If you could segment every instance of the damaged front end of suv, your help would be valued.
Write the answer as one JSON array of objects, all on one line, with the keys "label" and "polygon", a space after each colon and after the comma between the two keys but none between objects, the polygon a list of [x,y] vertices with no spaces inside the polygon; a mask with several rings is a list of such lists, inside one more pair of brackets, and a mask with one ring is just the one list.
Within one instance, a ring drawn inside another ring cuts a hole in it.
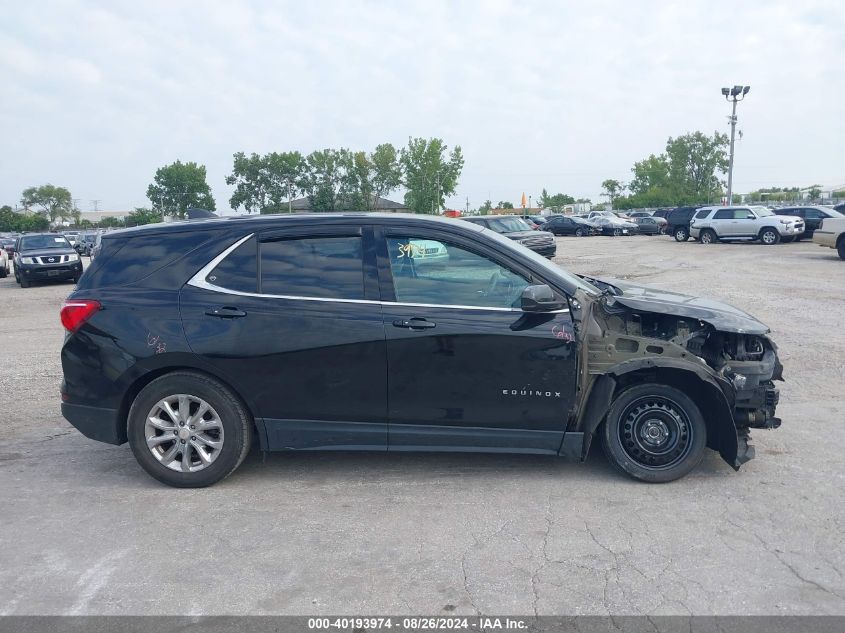
[{"label": "damaged front end of suv", "polygon": [[[620,393],[643,384],[666,385],[688,396],[701,412],[707,428],[707,446],[717,451],[735,469],[754,457],[754,448],[749,444],[751,428],[776,429],[782,421],[775,415],[780,393],[773,381],[783,380],[776,344],[768,337],[769,329],[755,318],[731,306],[714,301],[618,281],[583,278],[603,292],[599,297],[586,295],[574,305],[580,324],[582,402],[572,428],[583,434],[583,456],[600,424],[611,417],[617,418],[616,444],[639,466],[659,472],[662,463],[668,467],[670,452],[661,453],[659,442],[683,411],[682,405],[673,410],[671,399],[642,397],[626,410],[612,411]],[[653,481],[670,480],[676,476],[648,476],[628,471],[636,477]],[[684,433],[676,433],[682,442]]]}]

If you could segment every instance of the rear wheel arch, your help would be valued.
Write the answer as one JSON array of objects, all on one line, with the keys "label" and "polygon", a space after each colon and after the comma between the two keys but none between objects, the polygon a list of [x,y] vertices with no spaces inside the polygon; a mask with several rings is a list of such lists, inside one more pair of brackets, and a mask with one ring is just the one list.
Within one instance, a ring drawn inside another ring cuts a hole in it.
[{"label": "rear wheel arch", "polygon": [[254,432],[259,438],[262,448],[265,448],[265,439],[256,422],[256,412],[234,386],[224,378],[214,373],[188,365],[181,364],[176,366],[161,367],[148,371],[135,379],[125,390],[118,409],[118,419],[120,423],[119,430],[121,443],[128,441],[127,430],[128,418],[131,407],[140,392],[148,385],[158,378],[173,373],[192,373],[212,379],[220,383],[234,395],[249,414],[253,422]]}]

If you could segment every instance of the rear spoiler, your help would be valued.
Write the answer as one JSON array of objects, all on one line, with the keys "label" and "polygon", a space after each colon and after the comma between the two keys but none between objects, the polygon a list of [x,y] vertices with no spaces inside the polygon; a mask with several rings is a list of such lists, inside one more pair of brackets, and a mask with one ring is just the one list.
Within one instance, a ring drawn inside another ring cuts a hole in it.
[{"label": "rear spoiler", "polygon": [[211,211],[199,208],[190,208],[186,210],[187,219],[191,220],[196,219],[216,218],[220,217]]}]

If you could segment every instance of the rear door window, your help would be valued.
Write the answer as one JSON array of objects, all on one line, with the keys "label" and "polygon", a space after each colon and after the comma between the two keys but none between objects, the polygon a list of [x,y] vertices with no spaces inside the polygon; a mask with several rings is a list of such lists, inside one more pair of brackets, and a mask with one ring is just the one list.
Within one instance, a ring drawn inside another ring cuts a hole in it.
[{"label": "rear door window", "polygon": [[252,237],[237,248],[231,253],[213,269],[206,279],[210,283],[222,288],[236,291],[254,293],[258,291],[257,276],[257,266],[256,262],[257,254],[257,243],[255,237]]},{"label": "rear door window", "polygon": [[265,294],[312,298],[364,300],[364,282],[362,240],[360,236],[324,236],[315,237],[276,239],[261,242],[259,250],[260,272],[260,293]]},{"label": "rear door window", "polygon": [[715,212],[714,219],[734,219],[734,213],[732,209],[721,209]]}]

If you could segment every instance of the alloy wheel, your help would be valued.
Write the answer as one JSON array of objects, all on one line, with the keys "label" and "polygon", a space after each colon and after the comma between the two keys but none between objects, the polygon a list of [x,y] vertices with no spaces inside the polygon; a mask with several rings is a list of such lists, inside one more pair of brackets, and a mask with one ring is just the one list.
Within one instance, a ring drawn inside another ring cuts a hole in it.
[{"label": "alloy wheel", "polygon": [[761,240],[764,244],[769,245],[773,245],[776,241],[777,237],[774,231],[768,230],[763,232],[761,236]]},{"label": "alloy wheel", "polygon": [[150,411],[147,417],[144,429],[144,435],[148,449],[161,464],[172,470],[180,472],[196,472],[204,469],[214,462],[220,454],[224,439],[224,432],[221,419],[211,405],[201,398],[186,394],[175,394],[158,401]]}]

